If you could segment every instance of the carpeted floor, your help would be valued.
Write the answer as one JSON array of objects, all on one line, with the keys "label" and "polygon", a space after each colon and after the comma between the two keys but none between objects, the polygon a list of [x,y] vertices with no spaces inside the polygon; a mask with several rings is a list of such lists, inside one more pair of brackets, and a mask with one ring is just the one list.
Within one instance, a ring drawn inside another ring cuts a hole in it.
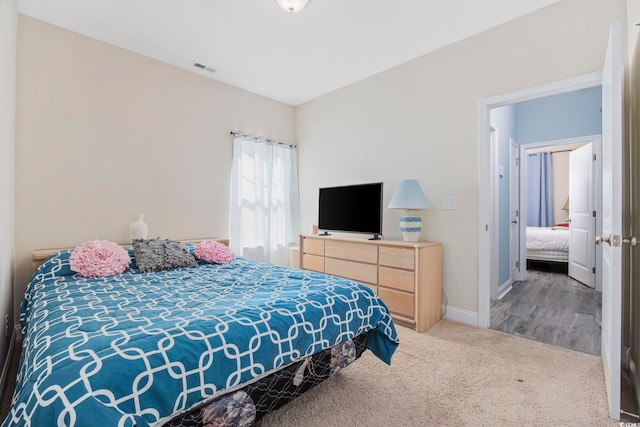
[{"label": "carpeted floor", "polygon": [[[473,425],[500,426],[524,425],[541,426],[591,426],[620,425],[609,418],[600,357],[593,356],[516,337],[500,332],[443,320],[421,335],[407,328],[398,327],[401,343],[389,367],[367,351],[360,360],[284,407],[264,418],[261,427],[332,426],[441,426],[446,425],[469,426]],[[3,396],[1,420],[6,416],[10,396]],[[627,390],[627,411],[637,412]],[[11,370],[8,384],[15,382],[15,369]],[[623,422],[639,421],[623,415]]]},{"label": "carpeted floor", "polygon": [[546,426],[591,426],[620,425],[609,418],[601,361],[598,357],[450,321],[443,320],[422,335],[405,328],[399,328],[401,343],[393,358],[391,366],[387,366],[368,352],[357,362],[291,403],[264,418],[261,427],[290,426],[334,426],[341,425],[364,426],[506,426],[523,425]]}]

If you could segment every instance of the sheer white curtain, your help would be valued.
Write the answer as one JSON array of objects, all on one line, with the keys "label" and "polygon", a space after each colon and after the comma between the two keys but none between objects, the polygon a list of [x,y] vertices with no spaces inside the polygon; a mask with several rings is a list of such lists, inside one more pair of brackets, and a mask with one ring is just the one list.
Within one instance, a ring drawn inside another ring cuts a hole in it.
[{"label": "sheer white curtain", "polygon": [[288,265],[290,247],[298,244],[298,236],[300,232],[300,218],[297,163],[297,149],[292,146],[258,140],[251,137],[237,136],[233,142],[233,157],[230,219],[230,247],[236,254],[256,260],[282,265]]}]

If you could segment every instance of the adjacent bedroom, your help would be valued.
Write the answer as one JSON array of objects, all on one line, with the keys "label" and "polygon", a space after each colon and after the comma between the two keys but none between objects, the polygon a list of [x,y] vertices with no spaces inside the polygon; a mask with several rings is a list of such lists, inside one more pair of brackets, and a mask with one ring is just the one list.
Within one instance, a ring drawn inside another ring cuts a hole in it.
[{"label": "adjacent bedroom", "polygon": [[[535,340],[596,355],[600,354],[602,293],[596,277],[596,247],[594,240],[599,220],[596,213],[600,197],[597,177],[601,127],[600,115],[602,91],[600,85],[590,88],[502,107],[491,113],[496,132],[502,131],[509,144],[498,139],[497,143],[506,145],[510,150],[500,150],[500,163],[511,167],[499,177],[501,230],[505,237],[500,239],[501,255],[499,262],[502,278],[492,302],[491,328]],[[516,162],[510,161],[510,155],[516,157]]]}]

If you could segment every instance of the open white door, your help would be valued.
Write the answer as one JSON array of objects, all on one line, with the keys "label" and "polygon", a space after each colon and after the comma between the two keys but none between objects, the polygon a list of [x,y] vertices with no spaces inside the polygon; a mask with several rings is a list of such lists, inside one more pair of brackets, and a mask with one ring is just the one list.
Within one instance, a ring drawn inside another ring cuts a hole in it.
[{"label": "open white door", "polygon": [[592,288],[595,286],[595,245],[594,241],[595,233],[594,200],[593,159],[592,143],[589,143],[569,153],[569,198],[570,238],[568,272],[569,276]]},{"label": "open white door", "polygon": [[623,207],[622,186],[623,165],[622,160],[622,106],[623,72],[621,53],[621,23],[617,22],[612,25],[603,73],[602,92],[602,200],[603,204],[602,221],[602,236],[596,237],[596,242],[602,245],[602,287],[602,342],[601,351],[610,413],[611,419],[620,420],[621,352],[622,275],[622,255],[621,240]]}]

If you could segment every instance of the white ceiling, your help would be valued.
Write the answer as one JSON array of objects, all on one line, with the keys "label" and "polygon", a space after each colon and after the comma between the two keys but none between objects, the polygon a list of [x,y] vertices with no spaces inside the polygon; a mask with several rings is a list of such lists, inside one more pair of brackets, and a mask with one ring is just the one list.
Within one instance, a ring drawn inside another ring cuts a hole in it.
[{"label": "white ceiling", "polygon": [[[123,48],[295,106],[322,95],[552,3],[559,0],[311,0],[305,9],[295,14],[287,14],[272,0],[17,0],[20,13]],[[217,70],[214,74],[193,68],[194,60]]]}]

